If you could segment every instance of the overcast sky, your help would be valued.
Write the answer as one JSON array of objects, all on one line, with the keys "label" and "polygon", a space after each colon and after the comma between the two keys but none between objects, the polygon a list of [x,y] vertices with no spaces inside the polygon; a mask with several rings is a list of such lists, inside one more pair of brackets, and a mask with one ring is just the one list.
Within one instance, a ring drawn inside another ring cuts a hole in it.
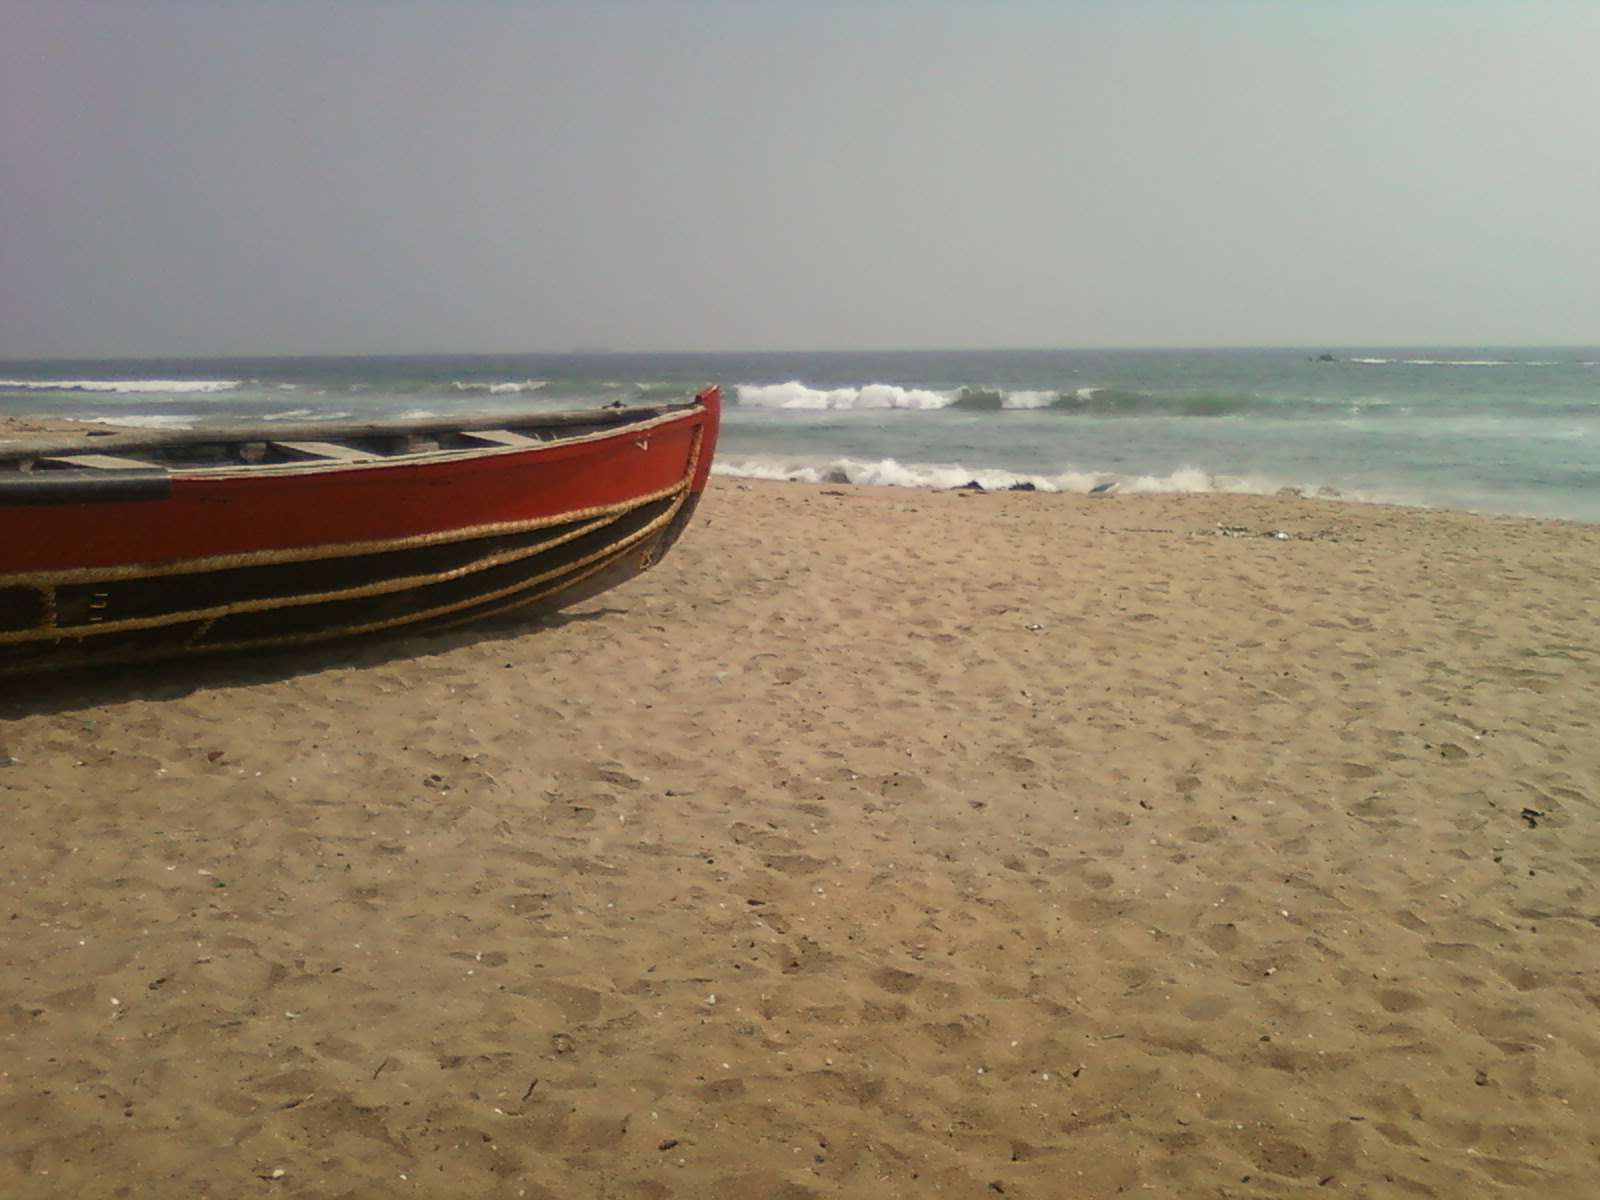
[{"label": "overcast sky", "polygon": [[41,356],[989,347],[1590,344],[1600,341],[1600,2],[1590,0],[0,0],[0,355]]}]

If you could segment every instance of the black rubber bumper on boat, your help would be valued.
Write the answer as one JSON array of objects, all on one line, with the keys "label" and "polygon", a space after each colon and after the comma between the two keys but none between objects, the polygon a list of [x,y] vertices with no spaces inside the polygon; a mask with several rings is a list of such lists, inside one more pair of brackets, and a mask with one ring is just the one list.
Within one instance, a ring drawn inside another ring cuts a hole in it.
[{"label": "black rubber bumper on boat", "polygon": [[57,470],[0,472],[0,506],[119,502],[166,499],[171,493],[171,476],[162,469],[131,470],[93,471]]}]

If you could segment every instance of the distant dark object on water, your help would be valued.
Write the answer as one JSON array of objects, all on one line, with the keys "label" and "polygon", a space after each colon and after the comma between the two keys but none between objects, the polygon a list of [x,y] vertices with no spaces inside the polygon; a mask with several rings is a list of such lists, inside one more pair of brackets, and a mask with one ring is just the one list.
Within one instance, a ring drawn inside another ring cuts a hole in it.
[{"label": "distant dark object on water", "polygon": [[1324,362],[1336,362],[1341,360],[1329,353],[1323,353],[1315,358],[1313,361]]},{"label": "distant dark object on water", "polygon": [[1033,491],[1037,490],[1035,484],[1030,481],[1020,481],[1009,486],[1007,490],[1014,491]]},{"label": "distant dark object on water", "polygon": [[1098,484],[1090,489],[1088,495],[1106,495],[1113,491],[1118,485],[1119,480],[1111,480]]}]

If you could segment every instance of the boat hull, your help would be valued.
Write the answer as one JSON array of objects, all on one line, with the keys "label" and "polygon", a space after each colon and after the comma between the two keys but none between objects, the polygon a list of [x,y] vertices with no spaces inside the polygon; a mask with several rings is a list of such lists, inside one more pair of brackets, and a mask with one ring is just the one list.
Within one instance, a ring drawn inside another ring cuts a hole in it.
[{"label": "boat hull", "polygon": [[408,631],[433,631],[492,618],[531,619],[589,599],[659,562],[690,521],[708,473],[717,425],[717,398],[712,388],[686,408],[608,430],[530,447],[403,455],[396,459],[173,473],[168,486],[121,499],[59,502],[56,498],[5,511],[0,539],[0,674],[15,674],[200,654],[262,650]]}]

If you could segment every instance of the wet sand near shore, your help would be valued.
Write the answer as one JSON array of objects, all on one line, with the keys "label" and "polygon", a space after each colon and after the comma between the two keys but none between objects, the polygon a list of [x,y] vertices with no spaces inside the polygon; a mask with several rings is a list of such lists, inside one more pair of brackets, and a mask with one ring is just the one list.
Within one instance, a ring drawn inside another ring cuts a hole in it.
[{"label": "wet sand near shore", "polygon": [[0,1193],[8,1197],[484,1197],[750,1200],[1118,1197],[1594,1197],[1600,1178],[1600,643],[1600,527],[1286,498],[972,494],[716,480],[684,542],[653,572],[541,627],[0,686],[0,866],[10,884],[0,922]]}]

